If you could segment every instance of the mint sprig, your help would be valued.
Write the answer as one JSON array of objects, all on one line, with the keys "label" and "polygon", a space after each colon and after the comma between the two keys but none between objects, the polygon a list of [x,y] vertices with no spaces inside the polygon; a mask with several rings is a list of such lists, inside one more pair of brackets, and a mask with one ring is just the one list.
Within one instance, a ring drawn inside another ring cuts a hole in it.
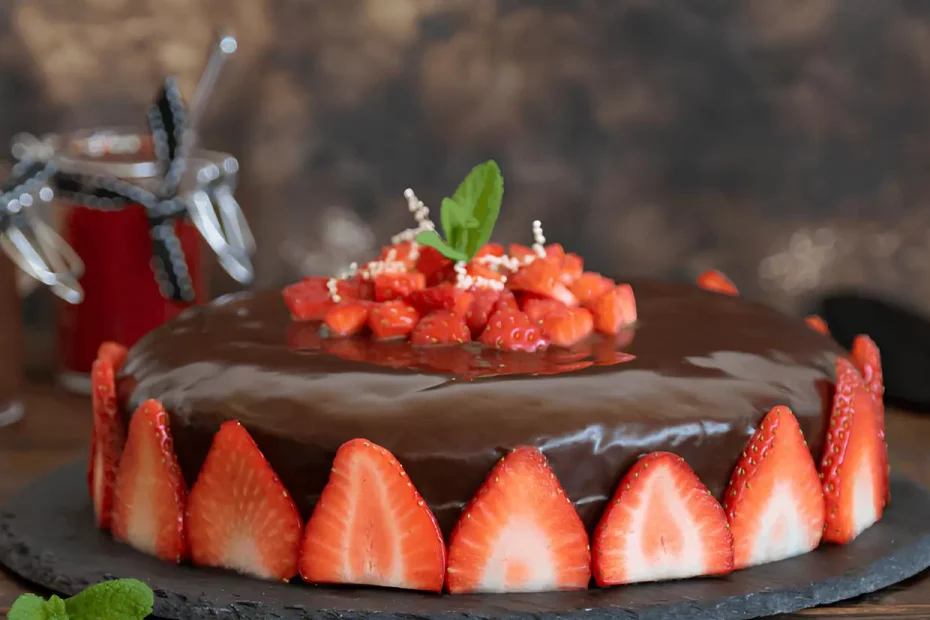
[{"label": "mint sprig", "polygon": [[120,579],[97,584],[68,599],[64,600],[54,595],[48,600],[32,594],[24,594],[16,600],[8,613],[8,620],[142,620],[152,613],[154,601],[154,594],[148,586],[140,581],[132,579]]},{"label": "mint sprig", "polygon": [[503,178],[497,163],[491,160],[475,167],[458,187],[452,197],[443,199],[440,210],[440,221],[445,240],[434,230],[420,232],[416,238],[417,243],[432,247],[451,260],[460,261],[470,260],[489,240],[499,215],[503,194]]}]

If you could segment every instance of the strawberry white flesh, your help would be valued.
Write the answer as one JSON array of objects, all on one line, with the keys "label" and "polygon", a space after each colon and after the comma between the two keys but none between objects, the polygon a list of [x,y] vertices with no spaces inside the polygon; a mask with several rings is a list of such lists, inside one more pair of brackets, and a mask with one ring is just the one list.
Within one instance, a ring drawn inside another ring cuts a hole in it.
[{"label": "strawberry white flesh", "polygon": [[593,541],[594,573],[597,583],[603,586],[639,582],[665,580],[726,573],[732,569],[733,555],[732,540],[723,510],[704,485],[680,457],[666,452],[654,452],[640,459],[623,478],[596,529]]},{"label": "strawberry white flesh", "polygon": [[389,451],[364,439],[355,439],[344,444],[337,453],[329,480],[306,527],[301,550],[300,572],[305,581],[315,583],[363,584],[441,592],[445,573],[445,545],[435,519],[399,463]]},{"label": "strawberry white flesh", "polygon": [[825,449],[820,468],[826,505],[826,519],[823,540],[842,544],[852,540],[881,518],[886,496],[884,481],[887,475],[884,463],[884,442],[881,437],[874,401],[858,372],[848,360],[838,357],[836,389]]},{"label": "strawberry white flesh", "polygon": [[135,549],[168,561],[179,562],[186,556],[185,529],[185,513],[187,489],[175,456],[166,412],[159,402],[151,400],[142,404],[132,417],[114,488],[114,504],[112,530],[114,538],[127,543]]},{"label": "strawberry white flesh", "polygon": [[196,482],[191,491],[188,506],[188,532],[192,560],[197,565],[225,568],[263,579],[286,581],[296,575],[302,523],[293,500],[270,466],[249,434],[237,421],[227,421],[218,431]]},{"label": "strawberry white flesh", "polygon": [[781,560],[808,552],[819,546],[824,524],[824,499],[817,470],[796,418],[788,407],[780,406],[769,411],[743,451],[724,496],[724,503],[734,539],[736,569]]},{"label": "strawberry white flesh", "polygon": [[475,592],[534,592],[586,588],[590,579],[590,553],[588,537],[582,522],[541,452],[534,448],[522,447],[514,450],[496,465],[475,497],[466,508],[451,537],[447,575],[447,588],[452,593]]}]

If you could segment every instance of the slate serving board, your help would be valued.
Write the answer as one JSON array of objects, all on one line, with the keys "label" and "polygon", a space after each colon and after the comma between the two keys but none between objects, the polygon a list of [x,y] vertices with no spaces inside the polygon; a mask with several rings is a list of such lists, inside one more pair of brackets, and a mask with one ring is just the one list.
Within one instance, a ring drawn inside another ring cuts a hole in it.
[{"label": "slate serving board", "polygon": [[135,577],[148,583],[156,592],[155,612],[160,617],[177,619],[252,620],[280,619],[401,620],[436,618],[447,620],[479,620],[501,618],[520,620],[608,619],[671,620],[738,620],[788,612],[858,596],[904,580],[930,566],[930,493],[902,477],[892,477],[892,502],[881,521],[848,546],[826,546],[804,556],[734,573],[726,577],[646,584],[569,593],[445,596],[373,588],[335,587],[266,583],[225,572],[164,564],[113,541],[94,527],[86,486],[86,465],[83,461],[70,464],[38,481],[15,496],[0,513],[0,561],[22,577],[67,596],[99,581],[119,577]]}]

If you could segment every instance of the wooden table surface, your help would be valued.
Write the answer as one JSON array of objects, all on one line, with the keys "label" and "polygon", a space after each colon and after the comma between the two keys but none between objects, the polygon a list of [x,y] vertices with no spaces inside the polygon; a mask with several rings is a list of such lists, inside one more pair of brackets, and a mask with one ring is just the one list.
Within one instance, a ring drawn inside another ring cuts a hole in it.
[{"label": "wooden table surface", "polygon": [[[23,421],[0,430],[0,502],[21,487],[77,457],[86,448],[90,423],[90,405],[86,398],[68,394],[48,384],[37,382],[27,386],[26,397],[27,414]],[[852,618],[856,620],[902,619],[927,620],[930,616],[930,570],[902,584],[854,600],[783,616],[781,620]],[[930,451],[926,448],[930,439],[930,416],[889,410],[887,417],[887,429],[892,467],[930,488]],[[0,570],[0,618],[6,617],[6,611],[19,594],[29,591],[47,594]]]}]

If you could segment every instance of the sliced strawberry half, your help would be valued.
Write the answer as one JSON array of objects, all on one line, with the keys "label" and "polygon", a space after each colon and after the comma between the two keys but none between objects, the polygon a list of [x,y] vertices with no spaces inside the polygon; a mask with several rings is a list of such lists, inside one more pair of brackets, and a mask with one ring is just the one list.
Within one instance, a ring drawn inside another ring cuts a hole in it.
[{"label": "sliced strawberry half", "polygon": [[361,331],[365,326],[369,317],[371,306],[369,302],[359,301],[343,301],[329,308],[325,313],[324,322],[332,335],[341,337],[353,335]]},{"label": "sliced strawberry half", "polygon": [[414,272],[407,272],[403,273],[386,273],[377,275],[374,279],[374,296],[376,301],[382,302],[405,298],[414,291],[425,288],[426,284],[426,278],[422,273]]},{"label": "sliced strawberry half", "polygon": [[452,593],[483,592],[531,592],[585,589],[590,581],[590,553],[587,533],[582,522],[541,452],[532,447],[521,447],[512,451],[494,467],[481,488],[464,511],[451,536],[446,581],[448,591]]},{"label": "sliced strawberry half", "polygon": [[108,341],[101,344],[98,350],[97,359],[105,359],[110,361],[115,372],[118,372],[125,362],[128,354],[126,347],[121,344],[112,341]]},{"label": "sliced strawberry half", "polygon": [[411,292],[406,298],[407,302],[417,310],[420,315],[425,315],[436,310],[445,310],[464,317],[471,306],[474,296],[472,292],[456,287],[450,282],[445,282],[438,285]]},{"label": "sliced strawberry half", "polygon": [[508,281],[508,285],[512,290],[528,292],[558,300],[567,306],[572,307],[579,305],[576,297],[562,281],[561,259],[546,258],[544,259],[537,259],[515,272]]},{"label": "sliced strawberry half", "polygon": [[405,337],[411,333],[419,318],[419,314],[412,306],[401,300],[395,300],[372,306],[368,318],[368,325],[377,339],[385,339]]},{"label": "sliced strawberry half", "polygon": [[806,324],[814,330],[829,336],[830,332],[826,322],[819,315],[810,315],[804,318]]},{"label": "sliced strawberry half", "polygon": [[222,424],[214,439],[188,500],[187,520],[191,559],[195,565],[225,568],[262,579],[286,581],[296,575],[302,529],[301,519],[293,500],[245,428],[233,420]]},{"label": "sliced strawberry half", "polygon": [[836,362],[837,379],[833,405],[820,469],[826,506],[826,517],[823,540],[840,544],[849,542],[881,518],[885,499],[885,478],[888,470],[883,468],[884,443],[880,437],[878,421],[872,396],[852,363],[841,357]]},{"label": "sliced strawberry half", "polygon": [[421,318],[411,334],[411,343],[417,345],[460,344],[471,340],[471,334],[464,319],[448,311],[442,310],[436,310]]},{"label": "sliced strawberry half", "polygon": [[885,490],[885,504],[890,500],[890,491],[887,450],[885,435],[884,406],[883,399],[884,392],[883,377],[880,352],[876,344],[866,335],[859,335],[854,338],[851,357],[852,361],[864,379],[866,386],[873,398],[873,402],[878,424],[879,434],[881,440],[883,483]]},{"label": "sliced strawberry half", "polygon": [[149,400],[141,405],[131,419],[114,489],[114,504],[112,530],[114,538],[128,544],[138,550],[166,561],[179,562],[186,557],[185,526],[185,515],[187,488],[176,458],[167,414],[159,401]]},{"label": "sliced strawberry half", "polygon": [[615,286],[614,281],[598,273],[592,272],[583,272],[570,286],[571,291],[581,304],[587,306]]},{"label": "sliced strawberry half", "polygon": [[302,578],[311,583],[360,584],[441,592],[445,571],[445,547],[437,522],[398,461],[388,450],[364,439],[354,439],[342,445],[336,454],[329,480],[307,524],[302,543],[299,568]]},{"label": "sliced strawberry half", "polygon": [[822,487],[816,467],[797,420],[788,407],[778,406],[769,411],[742,453],[724,496],[724,503],[734,540],[736,569],[776,561],[809,552],[819,545],[825,517]]},{"label": "sliced strawberry half", "polygon": [[707,270],[698,277],[697,282],[698,287],[709,291],[732,296],[739,296],[738,288],[722,272],[715,270]]},{"label": "sliced strawberry half", "polygon": [[635,298],[632,288],[629,284],[620,284],[610,289],[591,303],[589,308],[594,318],[594,326],[596,330],[605,334],[612,335],[619,333],[622,329],[635,323],[637,319],[637,314]]},{"label": "sliced strawberry half", "polygon": [[668,452],[654,452],[641,458],[624,476],[597,527],[593,539],[593,561],[595,581],[602,586],[730,573],[733,567],[732,539],[723,509],[682,458]]},{"label": "sliced strawberry half", "polygon": [[125,439],[124,427],[120,418],[115,386],[115,374],[118,369],[114,364],[114,360],[124,360],[126,355],[125,349],[118,345],[112,343],[108,348],[101,347],[102,355],[93,363],[91,372],[93,421],[90,458],[88,464],[88,482],[94,510],[95,520],[98,528],[106,530],[110,528],[113,508],[113,490]]},{"label": "sliced strawberry half", "polygon": [[[471,290],[472,296],[472,301],[464,317],[471,333],[474,338],[477,338],[484,330],[494,307],[501,295],[501,292],[490,288],[475,288]],[[507,291],[511,296],[513,294]]]},{"label": "sliced strawberry half", "polygon": [[570,347],[588,338],[593,332],[594,326],[592,314],[586,308],[566,308],[547,315],[541,321],[543,335],[552,344],[564,347]]},{"label": "sliced strawberry half", "polygon": [[481,343],[503,350],[532,352],[546,347],[548,343],[543,336],[539,326],[533,324],[523,311],[503,309],[495,311],[489,318],[487,326],[480,338]]}]

